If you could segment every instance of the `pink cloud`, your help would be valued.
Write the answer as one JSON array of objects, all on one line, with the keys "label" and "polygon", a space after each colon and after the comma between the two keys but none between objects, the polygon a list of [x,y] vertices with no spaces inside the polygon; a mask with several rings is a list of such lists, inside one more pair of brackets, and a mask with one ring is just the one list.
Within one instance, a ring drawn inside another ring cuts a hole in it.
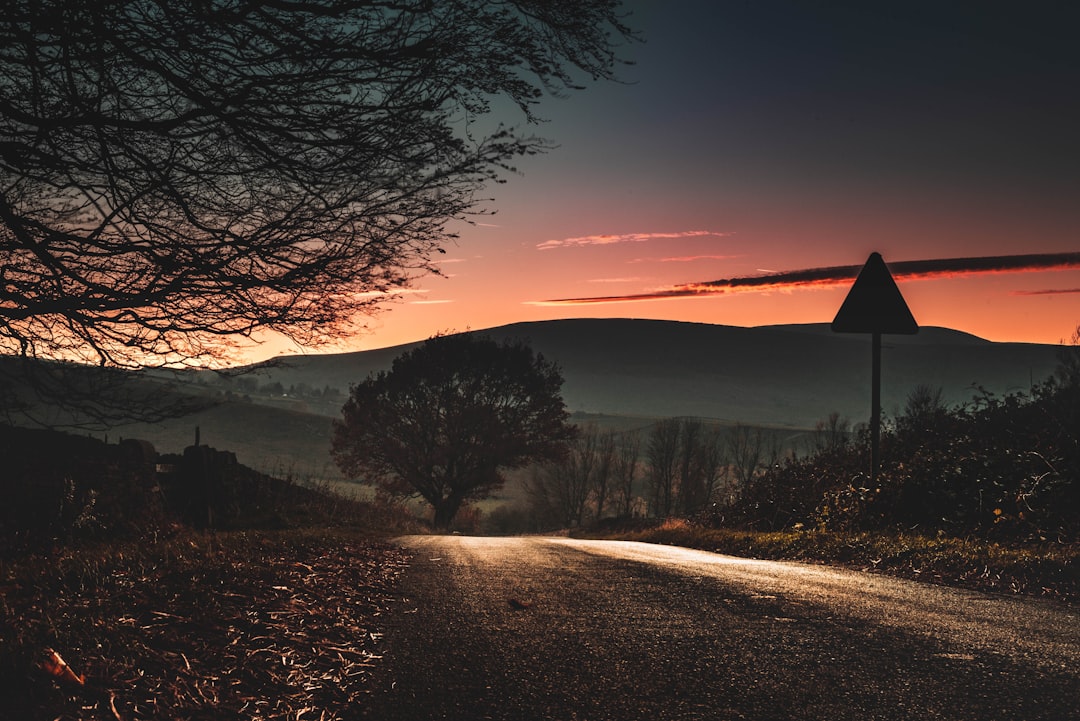
[{"label": "pink cloud", "polygon": [[637,258],[626,262],[633,263],[660,262],[660,263],[679,262],[692,262],[702,260],[729,260],[740,256],[726,255],[693,255],[689,256],[662,257],[658,258]]},{"label": "pink cloud", "polygon": [[729,233],[700,230],[691,231],[609,234],[601,234],[568,238],[548,240],[538,244],[536,249],[545,250],[567,247],[576,247],[592,245],[606,245],[633,242],[643,242],[653,240],[662,240],[701,237],[724,237],[730,235]]}]

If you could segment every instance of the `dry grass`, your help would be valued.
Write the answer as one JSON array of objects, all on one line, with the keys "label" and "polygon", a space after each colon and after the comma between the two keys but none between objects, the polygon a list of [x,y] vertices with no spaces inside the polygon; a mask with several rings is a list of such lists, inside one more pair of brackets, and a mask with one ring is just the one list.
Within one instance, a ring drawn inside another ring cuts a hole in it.
[{"label": "dry grass", "polygon": [[[354,531],[298,530],[283,532],[208,534],[183,531],[168,539],[65,549],[0,561],[0,718],[24,719],[279,718],[300,719],[339,718],[365,697],[367,673],[380,652],[378,619],[392,601],[392,585],[407,561],[403,553]],[[43,667],[54,650],[73,671],[66,680],[56,678]]]}]

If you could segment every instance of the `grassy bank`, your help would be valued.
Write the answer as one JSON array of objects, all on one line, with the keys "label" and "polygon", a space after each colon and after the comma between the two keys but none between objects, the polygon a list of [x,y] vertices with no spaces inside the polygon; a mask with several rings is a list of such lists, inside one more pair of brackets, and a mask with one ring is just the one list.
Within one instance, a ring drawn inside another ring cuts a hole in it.
[{"label": "grassy bank", "polygon": [[629,540],[674,545],[748,557],[834,564],[929,582],[989,591],[1049,597],[1074,604],[1080,603],[1080,548],[1073,544],[1007,545],[982,540],[923,536],[907,533],[859,533],[849,534],[812,530],[761,532],[707,528],[679,519],[672,519],[654,527],[589,533],[588,537]]}]

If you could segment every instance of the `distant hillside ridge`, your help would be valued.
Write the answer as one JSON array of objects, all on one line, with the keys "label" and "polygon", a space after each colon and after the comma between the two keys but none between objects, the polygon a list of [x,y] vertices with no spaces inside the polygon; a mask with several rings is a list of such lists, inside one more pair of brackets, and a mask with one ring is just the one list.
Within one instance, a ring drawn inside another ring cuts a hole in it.
[{"label": "distant hillside ridge", "polygon": [[[742,327],[673,321],[633,319],[571,319],[520,323],[472,332],[498,339],[523,339],[545,357],[559,363],[564,375],[564,398],[570,411],[649,417],[697,416],[725,421],[808,429],[833,411],[860,423],[869,416],[871,364],[869,335],[832,333],[827,324]],[[951,405],[971,401],[979,387],[996,394],[1024,391],[1054,373],[1057,345],[992,342],[963,332],[928,326],[914,336],[883,336],[882,401],[885,414],[897,414],[911,390],[921,384],[942,388],[945,401]],[[287,356],[251,368],[261,382],[340,388],[342,392],[371,373],[390,368],[394,358],[418,343],[373,350],[329,355]]]}]

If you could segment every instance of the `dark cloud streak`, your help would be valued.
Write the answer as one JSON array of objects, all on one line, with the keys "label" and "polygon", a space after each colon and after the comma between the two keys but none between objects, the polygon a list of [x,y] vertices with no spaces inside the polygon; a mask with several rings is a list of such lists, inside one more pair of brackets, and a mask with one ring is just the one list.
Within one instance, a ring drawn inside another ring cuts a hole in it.
[{"label": "dark cloud streak", "polygon": [[[848,265],[779,272],[756,276],[746,276],[679,285],[649,293],[633,295],[550,300],[542,303],[555,305],[627,302],[716,295],[759,290],[775,290],[804,287],[827,287],[853,281],[861,269],[862,265]],[[1004,273],[1061,270],[1080,268],[1080,252],[932,259],[887,263],[894,278],[899,281]]]},{"label": "dark cloud streak", "polygon": [[1013,291],[1011,295],[1026,296],[1051,295],[1080,294],[1080,288],[1073,288],[1069,289],[1053,289],[1029,291],[1021,290]]}]

